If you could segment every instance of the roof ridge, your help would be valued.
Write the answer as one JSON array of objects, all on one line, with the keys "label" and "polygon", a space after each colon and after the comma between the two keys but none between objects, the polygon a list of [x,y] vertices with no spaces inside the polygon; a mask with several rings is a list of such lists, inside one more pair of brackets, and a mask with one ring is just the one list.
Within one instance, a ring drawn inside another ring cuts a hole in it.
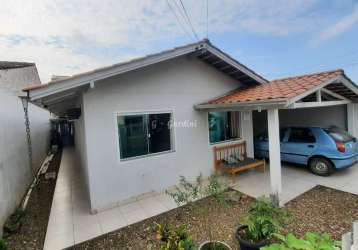
[{"label": "roof ridge", "polygon": [[139,61],[144,59],[145,58],[151,57],[162,54],[170,52],[187,47],[204,44],[211,44],[209,40],[207,39],[203,39],[196,42],[191,43],[183,45],[177,46],[157,52],[155,52],[142,56],[135,57],[133,58],[108,65],[96,68],[83,72],[75,74],[69,76],[65,79],[60,79],[52,81],[49,81],[48,84],[59,82],[84,75],[89,73],[93,73],[113,67],[124,65],[133,62]]},{"label": "roof ridge", "polygon": [[300,75],[298,75],[287,77],[277,78],[269,81],[272,82],[286,80],[296,78],[301,78],[315,75],[319,75],[329,73],[342,72],[340,73],[344,74],[344,70],[339,68],[340,69],[329,70],[317,72],[313,72]]}]

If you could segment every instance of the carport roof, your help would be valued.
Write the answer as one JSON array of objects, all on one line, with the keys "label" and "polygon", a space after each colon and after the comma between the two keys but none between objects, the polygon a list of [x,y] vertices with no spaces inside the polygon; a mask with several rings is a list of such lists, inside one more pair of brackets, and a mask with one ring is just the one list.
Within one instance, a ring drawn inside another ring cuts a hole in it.
[{"label": "carport roof", "polygon": [[218,97],[196,106],[196,108],[201,109],[219,107],[232,106],[245,104],[268,105],[278,104],[285,105],[291,104],[317,91],[322,88],[333,95],[337,95],[344,99],[353,101],[357,100],[358,87],[347,77],[342,69],[336,69],[336,70],[307,74],[303,75],[272,80],[266,84],[251,86],[240,88],[230,92],[223,96]]}]

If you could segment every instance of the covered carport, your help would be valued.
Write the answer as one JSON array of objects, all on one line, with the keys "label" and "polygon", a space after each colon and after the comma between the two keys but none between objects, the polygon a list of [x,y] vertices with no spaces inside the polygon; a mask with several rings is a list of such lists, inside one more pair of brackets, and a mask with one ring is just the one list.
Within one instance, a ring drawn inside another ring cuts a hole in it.
[{"label": "covered carport", "polygon": [[[255,130],[267,129],[269,138],[270,178],[270,195],[275,202],[279,203],[282,190],[282,172],[280,156],[280,115],[284,116],[281,120],[287,122],[291,117],[291,122],[297,125],[299,121],[303,126],[308,120],[307,110],[310,110],[310,114],[318,124],[329,123],[334,120],[335,125],[345,126],[353,136],[358,136],[358,108],[357,104],[358,98],[358,88],[345,74],[343,70],[330,71],[280,79],[261,85],[236,90],[224,96],[214,99],[202,104],[196,105],[196,109],[203,110],[214,111],[225,110],[248,111],[254,113],[254,117],[258,117],[262,120],[256,120],[256,126]],[[267,114],[260,117],[260,113]]]}]

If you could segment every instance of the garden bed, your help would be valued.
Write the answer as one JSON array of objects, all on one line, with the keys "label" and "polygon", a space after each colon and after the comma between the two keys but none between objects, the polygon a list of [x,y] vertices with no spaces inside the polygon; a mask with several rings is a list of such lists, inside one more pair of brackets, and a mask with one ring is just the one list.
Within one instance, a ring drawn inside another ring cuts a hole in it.
[{"label": "garden bed", "polygon": [[[12,234],[5,239],[9,250],[14,249],[38,250],[43,248],[51,208],[52,200],[56,183],[55,179],[46,180],[43,175],[41,176],[38,185],[33,190],[26,209],[19,232]],[[55,171],[57,174],[61,160],[61,152],[59,151],[54,157],[48,168],[47,172],[51,172]]]},{"label": "garden bed", "polygon": [[[202,242],[208,239],[206,224],[201,222],[209,220],[213,222],[212,231],[214,239],[223,241],[227,243],[234,249],[238,249],[236,240],[234,236],[235,229],[242,219],[243,215],[253,198],[237,193],[241,198],[228,207],[223,207],[217,204],[215,200],[211,198],[207,198],[199,201],[201,206],[211,206],[210,218],[205,218],[190,206],[184,206],[179,208],[143,221],[74,246],[68,249],[80,250],[85,249],[131,249],[135,250],[158,249],[156,243],[155,234],[153,231],[153,223],[176,225],[185,224],[196,242]],[[327,232],[331,234],[335,239],[339,239],[344,232],[350,231],[354,220],[358,220],[358,196],[348,193],[339,191],[321,186],[317,186],[293,200],[286,205],[293,215],[293,220],[291,224],[285,228],[285,231],[289,231],[301,236],[307,231]]]}]

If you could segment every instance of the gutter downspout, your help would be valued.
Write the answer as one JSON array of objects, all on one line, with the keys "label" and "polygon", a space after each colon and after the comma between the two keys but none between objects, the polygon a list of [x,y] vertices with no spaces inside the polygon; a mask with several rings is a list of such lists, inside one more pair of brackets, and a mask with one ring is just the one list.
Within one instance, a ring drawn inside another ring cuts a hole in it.
[{"label": "gutter downspout", "polygon": [[33,161],[32,153],[32,147],[31,136],[30,123],[28,110],[29,98],[29,93],[27,90],[27,94],[26,96],[22,96],[20,97],[22,102],[24,113],[24,121],[26,133],[27,143],[28,153],[29,169],[30,167],[31,176],[34,177]]}]

